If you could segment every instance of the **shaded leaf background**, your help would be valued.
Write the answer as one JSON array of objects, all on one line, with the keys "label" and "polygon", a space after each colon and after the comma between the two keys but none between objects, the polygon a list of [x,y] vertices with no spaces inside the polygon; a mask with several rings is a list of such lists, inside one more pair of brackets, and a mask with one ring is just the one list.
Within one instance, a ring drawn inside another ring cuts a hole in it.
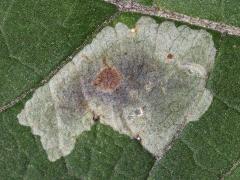
[{"label": "shaded leaf background", "polygon": [[[196,122],[190,123],[163,158],[158,162],[134,140],[119,134],[107,126],[96,124],[90,131],[83,134],[79,137],[74,150],[70,155],[53,163],[47,160],[47,156],[41,145],[38,137],[32,135],[29,129],[18,124],[16,116],[23,107],[24,102],[32,96],[30,95],[16,105],[0,114],[0,179],[125,179],[220,179],[224,177],[228,179],[238,179],[240,175],[240,78],[240,37],[228,36],[213,31],[209,31],[212,35],[218,52],[214,69],[209,78],[208,87],[214,94],[214,100],[208,111]],[[107,20],[110,26],[120,21],[132,27],[141,15],[130,13],[119,13],[115,7],[100,0],[35,1],[27,0],[0,1],[0,106],[4,105],[30,89],[39,86],[41,81],[47,77],[51,71],[55,69],[87,41],[90,41],[96,30]],[[223,22],[238,26],[240,10],[236,9],[239,2],[234,0],[229,4],[221,5],[225,10],[213,8],[209,11],[211,6],[217,6],[219,2],[215,0],[205,7],[204,3],[208,0],[200,1],[193,0],[180,4],[185,1],[172,1],[156,0],[152,2],[169,9],[192,15]],[[138,2],[151,5],[150,1],[138,0]],[[156,18],[159,23],[165,19]],[[176,26],[183,23],[176,22]]]}]

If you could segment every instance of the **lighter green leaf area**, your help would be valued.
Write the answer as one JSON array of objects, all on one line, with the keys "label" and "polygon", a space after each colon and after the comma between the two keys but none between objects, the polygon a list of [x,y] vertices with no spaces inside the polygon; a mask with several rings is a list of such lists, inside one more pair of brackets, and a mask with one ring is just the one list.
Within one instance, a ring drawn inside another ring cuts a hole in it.
[{"label": "lighter green leaf area", "polygon": [[13,100],[21,94],[36,86],[38,84],[55,68],[78,48],[95,29],[116,12],[116,8],[112,5],[106,3],[101,0],[57,0],[45,1],[27,0],[4,0],[0,2],[0,107],[8,103]]},{"label": "lighter green leaf area", "polygon": [[163,154],[174,137],[188,122],[197,120],[208,108],[212,100],[212,95],[205,87],[208,74],[212,68],[216,51],[210,34],[203,30],[193,30],[186,26],[180,26],[176,28],[172,22],[164,22],[159,25],[152,18],[142,17],[136,24],[135,29],[129,29],[125,24],[119,23],[114,27],[106,27],[93,39],[92,43],[88,45],[74,57],[73,61],[64,66],[46,85],[37,89],[32,98],[26,104],[24,109],[18,116],[20,124],[31,127],[33,134],[40,136],[43,147],[46,151],[50,161],[54,161],[61,157],[69,154],[74,148],[76,138],[84,131],[88,131],[93,123],[93,118],[98,116],[101,123],[108,125],[119,132],[141,140],[142,145],[151,153],[159,157]]},{"label": "lighter green leaf area", "polygon": [[[138,13],[126,12],[122,12],[121,14],[112,21],[111,26],[116,26],[116,24],[120,22],[128,26],[128,28],[132,28],[131,29],[135,27],[136,22],[140,19],[142,15]],[[159,21],[159,18],[155,18],[158,19]],[[157,22],[159,23],[158,20]]]},{"label": "lighter green leaf area", "polygon": [[153,5],[158,6],[159,8],[177,12],[185,14],[190,16],[197,17],[198,17],[228,24],[236,26],[240,26],[240,1],[238,0],[178,0],[153,0]]}]

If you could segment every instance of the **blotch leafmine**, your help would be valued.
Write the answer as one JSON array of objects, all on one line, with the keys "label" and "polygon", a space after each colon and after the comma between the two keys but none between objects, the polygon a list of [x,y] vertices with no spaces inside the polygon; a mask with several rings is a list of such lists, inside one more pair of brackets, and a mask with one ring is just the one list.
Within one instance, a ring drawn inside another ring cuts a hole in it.
[{"label": "blotch leafmine", "polygon": [[184,25],[177,27],[171,22],[165,22],[158,24],[150,17],[142,17],[136,24],[136,28],[130,29],[123,23],[119,23],[114,27],[106,27],[93,39],[92,43],[86,46],[46,84],[36,90],[31,99],[27,101],[23,110],[18,116],[20,124],[31,127],[33,134],[40,136],[42,145],[48,155],[49,160],[54,161],[69,154],[73,150],[76,139],[82,132],[90,129],[96,117],[102,123],[110,126],[117,131],[139,140],[146,149],[158,157],[162,156],[169,144],[188,122],[197,120],[208,108],[212,101],[212,95],[206,87],[207,74],[212,71],[216,51],[211,35],[204,30],[193,30]]}]

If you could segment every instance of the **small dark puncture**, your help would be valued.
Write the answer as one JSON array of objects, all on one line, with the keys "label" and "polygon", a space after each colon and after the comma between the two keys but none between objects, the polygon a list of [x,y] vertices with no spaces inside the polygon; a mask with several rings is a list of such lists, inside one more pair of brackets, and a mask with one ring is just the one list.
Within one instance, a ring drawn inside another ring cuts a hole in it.
[{"label": "small dark puncture", "polygon": [[100,117],[101,116],[97,115],[94,111],[92,112],[93,116],[92,118],[94,122],[96,122],[100,121]]},{"label": "small dark puncture", "polygon": [[101,90],[107,92],[112,92],[118,88],[121,83],[122,77],[121,73],[114,67],[106,67],[99,73],[97,75],[94,81],[92,82],[94,86],[98,87]]}]

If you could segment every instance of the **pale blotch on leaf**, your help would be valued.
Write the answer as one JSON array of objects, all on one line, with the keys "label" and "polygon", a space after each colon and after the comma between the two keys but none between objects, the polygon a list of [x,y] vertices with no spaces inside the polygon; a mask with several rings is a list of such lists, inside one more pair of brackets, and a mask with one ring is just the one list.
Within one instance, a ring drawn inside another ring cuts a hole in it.
[{"label": "pale blotch on leaf", "polygon": [[135,29],[129,29],[125,24],[119,23],[114,27],[107,27],[97,34],[95,39],[74,57],[73,61],[64,66],[46,85],[37,89],[32,98],[26,103],[25,107],[18,116],[20,124],[31,127],[33,134],[40,136],[43,147],[47,153],[49,160],[54,161],[62,156],[68,155],[74,148],[76,139],[82,132],[90,129],[96,119],[102,123],[110,126],[117,131],[136,139],[150,152],[158,157],[162,156],[173,139],[188,122],[197,120],[210,106],[212,99],[212,94],[205,88],[208,74],[212,69],[216,52],[211,35],[203,30],[193,30],[186,26],[177,27],[171,22],[165,22],[158,24],[152,19],[148,17],[142,17],[136,24]]}]

